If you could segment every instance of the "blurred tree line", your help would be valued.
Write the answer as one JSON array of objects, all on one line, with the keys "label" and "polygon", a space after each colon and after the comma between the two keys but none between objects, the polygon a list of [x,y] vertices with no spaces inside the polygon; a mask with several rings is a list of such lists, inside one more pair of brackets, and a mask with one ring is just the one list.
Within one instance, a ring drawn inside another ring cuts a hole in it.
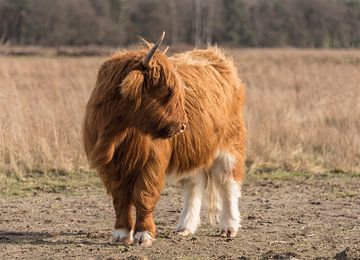
[{"label": "blurred tree line", "polygon": [[166,42],[173,44],[184,43],[199,46],[209,43],[226,44],[236,46],[267,47],[289,46],[302,47],[360,47],[360,0],[0,0],[0,43],[8,42],[12,44],[52,46],[67,45],[73,46],[92,45],[108,45],[112,46],[127,45],[137,41],[137,36],[142,36],[146,39],[155,40],[163,30],[167,32]]}]

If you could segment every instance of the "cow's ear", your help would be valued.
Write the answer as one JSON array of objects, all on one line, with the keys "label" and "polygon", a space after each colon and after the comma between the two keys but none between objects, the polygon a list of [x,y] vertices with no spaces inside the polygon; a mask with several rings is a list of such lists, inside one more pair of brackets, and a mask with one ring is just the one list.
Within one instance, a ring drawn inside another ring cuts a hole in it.
[{"label": "cow's ear", "polygon": [[137,109],[140,106],[141,100],[141,95],[142,87],[144,80],[144,76],[142,72],[138,70],[134,70],[129,73],[124,79],[121,84],[121,93],[122,95],[130,100],[134,101]]}]

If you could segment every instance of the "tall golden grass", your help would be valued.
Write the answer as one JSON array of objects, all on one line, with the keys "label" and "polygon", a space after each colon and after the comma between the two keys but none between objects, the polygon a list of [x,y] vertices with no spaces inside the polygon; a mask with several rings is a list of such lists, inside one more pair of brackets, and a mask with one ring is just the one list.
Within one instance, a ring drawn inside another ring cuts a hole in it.
[{"label": "tall golden grass", "polygon": [[360,171],[360,51],[350,50],[304,50],[279,49],[275,50],[259,50],[237,51],[233,53],[239,69],[248,86],[247,105],[246,112],[249,130],[249,147],[248,154],[250,170],[282,169],[292,171],[302,171],[319,172],[327,170],[334,171]]},{"label": "tall golden grass", "polygon": [[0,57],[0,163],[0,167],[6,171],[26,172],[31,171],[68,170],[76,170],[86,165],[86,161],[83,152],[81,140],[81,125],[85,104],[95,80],[97,70],[102,58],[54,58],[20,57]]},{"label": "tall golden grass", "polygon": [[[316,172],[333,170],[350,171],[360,171],[360,51],[326,51],[279,49],[273,50],[239,50],[227,50],[227,53],[233,55],[243,79],[247,84],[247,100],[246,115],[249,132],[248,167],[250,171],[278,169],[292,171],[305,171]],[[98,68],[105,57],[80,58],[50,57],[5,57],[0,57],[0,171],[25,173],[37,171],[44,172],[55,170],[75,171],[88,168],[81,142],[81,126],[85,105],[94,84]]]}]

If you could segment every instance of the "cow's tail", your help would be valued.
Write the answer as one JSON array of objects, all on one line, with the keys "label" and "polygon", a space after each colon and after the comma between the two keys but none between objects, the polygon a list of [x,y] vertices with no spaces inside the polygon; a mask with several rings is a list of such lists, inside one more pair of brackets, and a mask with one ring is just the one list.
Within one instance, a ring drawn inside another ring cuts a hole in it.
[{"label": "cow's tail", "polygon": [[205,197],[207,205],[208,211],[209,222],[213,225],[215,225],[218,220],[218,215],[221,209],[221,202],[219,194],[220,194],[218,188],[217,183],[213,174],[209,173],[207,175],[206,182]]}]

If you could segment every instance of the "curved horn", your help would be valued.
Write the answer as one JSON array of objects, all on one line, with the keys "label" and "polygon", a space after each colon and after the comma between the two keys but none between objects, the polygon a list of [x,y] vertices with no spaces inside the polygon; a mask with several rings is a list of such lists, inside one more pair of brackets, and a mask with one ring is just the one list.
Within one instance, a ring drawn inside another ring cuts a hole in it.
[{"label": "curved horn", "polygon": [[167,46],[165,50],[164,49],[163,54],[166,54],[169,48],[169,46]]},{"label": "curved horn", "polygon": [[149,51],[145,57],[142,61],[142,65],[145,67],[147,67],[152,57],[157,49],[158,49],[162,42],[165,36],[165,32],[162,32],[162,34],[159,39],[156,43]]}]

